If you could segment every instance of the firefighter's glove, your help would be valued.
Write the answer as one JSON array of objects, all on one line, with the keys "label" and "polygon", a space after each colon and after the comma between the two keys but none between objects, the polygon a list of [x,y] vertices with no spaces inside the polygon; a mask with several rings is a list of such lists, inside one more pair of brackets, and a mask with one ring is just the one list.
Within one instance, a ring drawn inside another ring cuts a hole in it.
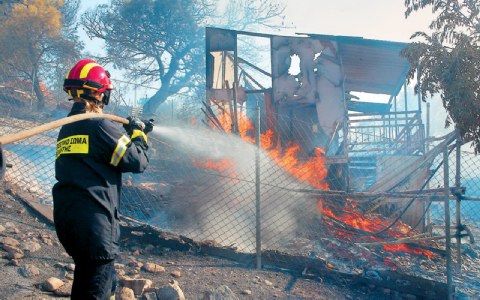
[{"label": "firefighter's glove", "polygon": [[146,120],[142,120],[142,121],[145,125],[145,129],[143,130],[145,134],[146,134],[150,133],[153,129],[154,125],[154,119],[150,119]]},{"label": "firefighter's glove", "polygon": [[[148,148],[148,143],[147,145],[148,140],[146,134],[145,135],[146,125],[141,120],[135,117],[128,117],[127,120],[129,120],[129,124],[125,124],[123,125],[125,129],[133,143],[145,149],[146,151]],[[150,126],[153,127],[153,125]]]},{"label": "firefighter's glove", "polygon": [[145,125],[140,119],[131,116],[126,119],[130,122],[127,124],[123,124],[123,126],[129,136],[132,136],[134,132],[134,130],[139,130],[143,132],[145,129]]}]

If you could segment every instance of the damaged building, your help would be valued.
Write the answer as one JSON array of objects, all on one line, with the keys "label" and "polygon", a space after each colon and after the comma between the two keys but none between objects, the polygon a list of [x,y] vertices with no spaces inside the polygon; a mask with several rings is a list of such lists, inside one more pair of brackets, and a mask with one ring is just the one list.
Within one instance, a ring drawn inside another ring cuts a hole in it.
[{"label": "damaged building", "polygon": [[[207,71],[207,118],[213,121],[216,117],[208,112],[218,107],[231,112],[231,131],[238,131],[238,115],[243,113],[253,117],[253,108],[258,101],[261,112],[261,132],[273,131],[275,145],[284,149],[287,144],[293,142],[301,145],[303,157],[307,157],[319,147],[325,155],[328,171],[327,184],[331,190],[370,192],[379,192],[392,190],[415,190],[420,188],[428,175],[428,162],[412,176],[412,170],[417,167],[425,151],[425,129],[421,116],[421,104],[419,98],[414,108],[408,106],[406,76],[410,63],[399,54],[408,44],[396,42],[372,40],[357,37],[305,34],[298,36],[279,36],[211,28],[206,29]],[[423,207],[410,209],[402,220],[413,226],[422,217]],[[254,45],[267,45],[261,50],[268,52],[269,64],[265,67],[265,60],[260,61],[257,56],[261,46]],[[384,95],[385,101],[370,101],[371,95]],[[296,134],[298,126],[295,122],[301,122],[306,133]],[[385,210],[393,211],[399,208],[397,204],[385,205]],[[238,43],[246,38],[249,50],[244,50]],[[403,103],[399,100],[403,91]]]}]

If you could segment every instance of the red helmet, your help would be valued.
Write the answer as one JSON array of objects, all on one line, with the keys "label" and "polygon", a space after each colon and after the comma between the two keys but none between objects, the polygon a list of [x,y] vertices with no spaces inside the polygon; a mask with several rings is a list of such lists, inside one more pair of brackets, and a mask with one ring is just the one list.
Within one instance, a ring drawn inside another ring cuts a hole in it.
[{"label": "red helmet", "polygon": [[107,71],[95,61],[90,59],[81,60],[68,72],[64,81],[63,89],[72,97],[80,97],[96,101],[90,94],[93,91],[104,93],[103,101],[106,106],[109,103],[110,91],[114,88],[110,80],[110,73]]}]

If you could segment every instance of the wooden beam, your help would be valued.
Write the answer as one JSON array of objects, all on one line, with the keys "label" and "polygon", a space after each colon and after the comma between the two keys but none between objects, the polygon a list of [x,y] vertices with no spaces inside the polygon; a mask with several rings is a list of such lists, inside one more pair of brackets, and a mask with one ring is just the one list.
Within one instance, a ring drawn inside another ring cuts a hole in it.
[{"label": "wooden beam", "polygon": [[15,197],[22,201],[32,209],[36,211],[40,216],[50,224],[54,224],[53,215],[53,208],[48,205],[44,205],[38,202],[37,198],[31,194],[27,192],[21,187],[11,182],[5,181],[7,186],[10,194]]}]

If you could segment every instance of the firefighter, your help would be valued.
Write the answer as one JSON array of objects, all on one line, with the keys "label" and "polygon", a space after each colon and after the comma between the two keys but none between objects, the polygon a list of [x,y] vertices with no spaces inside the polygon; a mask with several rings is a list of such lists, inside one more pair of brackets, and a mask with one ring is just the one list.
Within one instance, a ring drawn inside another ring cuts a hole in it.
[{"label": "firefighter", "polygon": [[[145,123],[136,118],[129,117],[130,123],[124,126],[128,136],[123,133],[122,125],[107,119],[97,118],[79,121],[63,126],[58,134],[55,167],[55,174],[57,181],[52,190],[54,205],[54,222],[58,238],[68,254],[72,257],[75,263],[74,279],[71,295],[71,299],[109,299],[115,292],[115,278],[114,261],[119,252],[119,203],[123,172],[141,173],[145,170],[149,161],[147,154],[148,147],[146,134],[153,129],[153,122]],[[109,103],[110,94],[113,88],[108,71],[91,59],[82,59],[68,73],[64,82],[64,89],[74,103],[68,116],[85,113],[101,113],[105,105]]]}]

